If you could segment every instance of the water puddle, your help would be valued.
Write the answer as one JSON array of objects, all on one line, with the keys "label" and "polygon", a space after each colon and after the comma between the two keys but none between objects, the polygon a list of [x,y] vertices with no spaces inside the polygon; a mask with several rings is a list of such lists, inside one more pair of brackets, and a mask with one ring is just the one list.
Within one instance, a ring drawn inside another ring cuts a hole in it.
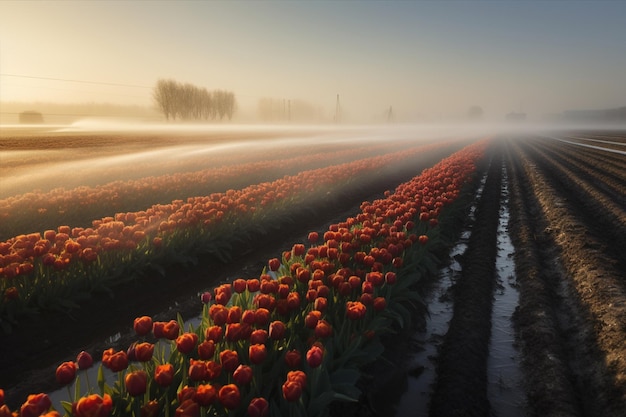
[{"label": "water puddle", "polygon": [[493,416],[520,417],[524,415],[525,396],[521,386],[520,355],[514,344],[514,331],[512,323],[512,315],[518,303],[519,294],[516,287],[515,266],[513,258],[514,248],[508,232],[508,226],[510,215],[508,206],[509,202],[508,183],[506,169],[503,164],[502,175],[501,204],[497,236],[498,250],[496,261],[497,287],[495,295],[492,313],[492,327],[487,368],[488,372],[488,394]]},{"label": "water puddle", "polygon": [[[463,269],[458,261],[467,248],[469,238],[471,234],[471,226],[475,218],[476,205],[474,203],[470,208],[468,215],[469,221],[456,244],[449,253],[447,264],[439,270],[439,278],[424,298],[429,310],[425,330],[415,333],[412,338],[413,345],[421,347],[409,360],[408,369],[415,370],[408,375],[406,391],[395,406],[395,415],[399,417],[410,416],[415,417],[427,416],[432,385],[435,381],[436,373],[436,367],[435,360],[438,348],[448,330],[448,326],[453,314],[453,302],[447,293]],[[487,176],[484,175],[476,192],[475,202],[480,199]]]}]

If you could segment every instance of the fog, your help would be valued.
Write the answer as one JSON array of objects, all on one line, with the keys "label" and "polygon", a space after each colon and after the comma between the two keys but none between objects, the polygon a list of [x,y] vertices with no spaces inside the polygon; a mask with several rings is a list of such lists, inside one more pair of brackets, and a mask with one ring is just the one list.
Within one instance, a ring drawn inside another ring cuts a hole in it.
[{"label": "fog", "polygon": [[[0,143],[6,145],[9,139],[15,148],[11,150],[9,145],[0,147],[0,161],[3,167],[0,177],[0,199],[32,191],[45,191],[60,187],[67,189],[84,185],[95,186],[118,180],[138,179],[147,176],[162,175],[257,161],[274,151],[282,153],[275,158],[289,158],[291,149],[294,153],[307,146],[317,149],[338,150],[348,148],[361,148],[371,144],[385,144],[389,150],[414,143],[452,139],[509,136],[514,135],[522,138],[526,135],[564,131],[625,129],[626,125],[614,124],[500,123],[394,124],[360,125],[222,124],[142,123],[125,120],[87,118],[65,125],[8,125],[3,127]],[[79,146],[64,146],[69,140],[80,141]],[[46,136],[51,143],[40,144]]]}]

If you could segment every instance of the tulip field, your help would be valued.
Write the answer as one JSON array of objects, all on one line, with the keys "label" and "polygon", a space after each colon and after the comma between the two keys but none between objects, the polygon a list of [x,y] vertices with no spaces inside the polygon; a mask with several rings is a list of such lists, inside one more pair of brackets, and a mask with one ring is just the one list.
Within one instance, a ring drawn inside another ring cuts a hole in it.
[{"label": "tulip field", "polygon": [[[0,358],[0,416],[285,416],[388,415],[395,406],[379,407],[381,393],[399,374],[404,381],[421,378],[403,359],[415,348],[410,336],[429,320],[428,292],[463,226],[471,231],[459,276],[447,292],[455,308],[445,335],[422,343],[436,343],[435,375],[424,401],[432,416],[499,414],[488,390],[491,313],[496,291],[497,226],[505,203],[510,210],[509,234],[515,247],[514,266],[519,302],[511,322],[522,380],[516,389],[524,393],[519,415],[619,415],[626,410],[626,335],[623,324],[625,262],[619,248],[625,247],[626,135],[616,132],[454,134],[429,137],[383,130],[335,135],[310,131],[298,136],[245,133],[242,138],[203,135],[113,138],[103,135],[41,137],[0,138],[0,153],[3,165],[0,214]],[[119,343],[93,325],[114,316],[124,318],[126,333]],[[167,298],[184,292],[193,299],[196,317],[186,317]],[[242,265],[256,253],[270,253],[252,273]],[[52,390],[61,390],[64,400],[53,402]],[[57,149],[67,150],[61,161]]]}]

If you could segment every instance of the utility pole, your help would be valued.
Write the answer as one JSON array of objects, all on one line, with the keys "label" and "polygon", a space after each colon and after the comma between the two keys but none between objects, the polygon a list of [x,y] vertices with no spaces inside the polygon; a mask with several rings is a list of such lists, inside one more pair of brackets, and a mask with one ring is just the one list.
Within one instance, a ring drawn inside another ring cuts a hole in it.
[{"label": "utility pole", "polygon": [[392,123],[394,120],[393,112],[392,110],[392,106],[390,106],[388,111],[387,114],[387,121],[388,123]]},{"label": "utility pole", "polygon": [[340,121],[340,107],[339,94],[337,94],[336,101],[336,108],[334,117],[334,121],[335,123],[339,123]]},{"label": "utility pole", "polygon": [[288,100],[288,120],[290,123],[291,119],[291,100]]}]

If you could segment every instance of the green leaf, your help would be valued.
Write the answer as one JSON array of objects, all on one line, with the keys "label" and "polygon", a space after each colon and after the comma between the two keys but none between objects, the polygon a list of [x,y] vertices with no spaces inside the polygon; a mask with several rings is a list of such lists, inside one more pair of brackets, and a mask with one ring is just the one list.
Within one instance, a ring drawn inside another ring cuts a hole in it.
[{"label": "green leaf", "polygon": [[358,396],[360,395],[360,391],[359,390],[359,395],[357,395],[357,398],[355,398],[351,397],[351,396],[336,392],[334,394],[334,399],[351,402],[357,402],[358,400]]},{"label": "green leaf", "polygon": [[97,380],[98,386],[100,390],[100,395],[104,395],[105,379],[103,370],[103,366],[101,363],[98,370]]},{"label": "green leaf", "polygon": [[331,391],[327,391],[318,396],[310,401],[309,405],[307,409],[307,414],[309,417],[313,417],[321,415],[325,411],[327,410],[329,405],[332,401],[336,394]]},{"label": "green leaf", "polygon": [[67,415],[72,415],[72,403],[67,401],[61,401],[61,403],[62,407],[66,414]]}]

